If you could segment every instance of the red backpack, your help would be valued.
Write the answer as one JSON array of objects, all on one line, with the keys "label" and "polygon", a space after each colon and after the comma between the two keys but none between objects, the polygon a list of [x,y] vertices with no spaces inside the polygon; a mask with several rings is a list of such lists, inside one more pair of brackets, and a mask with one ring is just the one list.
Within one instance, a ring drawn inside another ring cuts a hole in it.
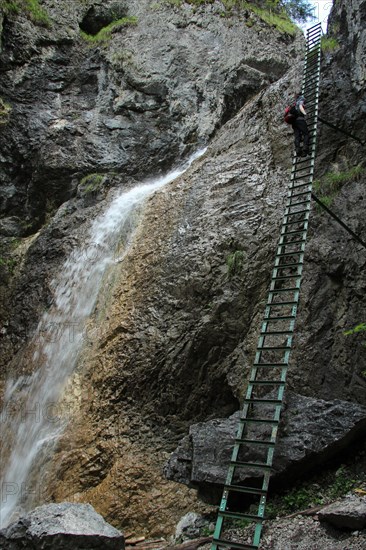
[{"label": "red backpack", "polygon": [[295,120],[297,118],[296,103],[297,102],[293,103],[295,104],[289,105],[285,108],[284,117],[284,121],[289,124],[292,124]]}]

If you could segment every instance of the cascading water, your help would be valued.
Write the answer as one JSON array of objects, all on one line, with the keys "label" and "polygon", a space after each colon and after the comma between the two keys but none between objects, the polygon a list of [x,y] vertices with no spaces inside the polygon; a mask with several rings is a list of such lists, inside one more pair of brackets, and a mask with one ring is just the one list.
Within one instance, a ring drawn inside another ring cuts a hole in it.
[{"label": "cascading water", "polygon": [[182,167],[155,181],[139,186],[118,195],[111,203],[105,212],[94,221],[82,247],[75,250],[65,262],[59,275],[52,283],[54,298],[53,306],[43,315],[30,345],[34,348],[33,359],[36,367],[31,375],[8,381],[1,415],[2,441],[2,457],[7,456],[2,463],[0,517],[0,526],[4,527],[26,507],[37,492],[37,480],[42,473],[34,470],[45,455],[49,454],[65,426],[57,407],[64,388],[76,365],[77,359],[83,345],[86,323],[94,308],[106,269],[114,263],[115,252],[125,226],[129,224],[134,212],[148,196],[183,173],[204,151],[199,151]]}]

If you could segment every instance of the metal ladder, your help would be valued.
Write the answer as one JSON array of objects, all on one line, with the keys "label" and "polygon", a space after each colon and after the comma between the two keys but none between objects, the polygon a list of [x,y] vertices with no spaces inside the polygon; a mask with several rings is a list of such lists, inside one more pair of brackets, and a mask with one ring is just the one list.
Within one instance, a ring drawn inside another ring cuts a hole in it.
[{"label": "metal ladder", "polygon": [[[259,549],[268,490],[283,399],[299,299],[305,249],[310,211],[316,147],[321,48],[321,23],[307,30],[306,51],[303,78],[302,92],[306,99],[307,121],[310,134],[310,154],[307,158],[293,156],[290,187],[266,305],[254,362],[250,374],[244,403],[220,506],[212,543],[211,550],[224,548],[237,549]],[[253,522],[250,542],[237,540],[236,529],[246,522]],[[242,513],[243,505],[254,501],[250,508],[257,512]]]}]

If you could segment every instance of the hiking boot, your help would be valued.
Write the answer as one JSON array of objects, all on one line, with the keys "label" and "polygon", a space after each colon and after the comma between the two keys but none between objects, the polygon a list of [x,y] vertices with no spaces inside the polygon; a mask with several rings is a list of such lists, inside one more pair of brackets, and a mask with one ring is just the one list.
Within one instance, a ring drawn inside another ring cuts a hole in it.
[{"label": "hiking boot", "polygon": [[304,157],[308,156],[309,154],[309,150],[306,149],[302,151],[301,156]]},{"label": "hiking boot", "polygon": [[296,156],[300,156],[298,157],[302,156],[302,150],[300,149],[296,149]]}]

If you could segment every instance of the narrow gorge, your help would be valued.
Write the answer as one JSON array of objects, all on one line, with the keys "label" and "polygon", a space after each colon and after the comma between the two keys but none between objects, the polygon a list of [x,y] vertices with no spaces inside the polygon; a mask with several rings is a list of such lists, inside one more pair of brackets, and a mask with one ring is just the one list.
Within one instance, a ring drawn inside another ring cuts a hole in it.
[{"label": "narrow gorge", "polygon": [[[292,130],[283,121],[284,108],[301,88],[305,39],[302,31],[266,1],[45,0],[36,2],[0,2],[1,47],[0,56],[0,285],[1,519],[0,548],[8,525],[39,505],[54,503],[90,504],[108,523],[124,533],[165,540],[161,548],[185,540],[175,535],[178,522],[187,514],[203,520],[194,537],[203,537],[211,531],[224,482],[228,455],[255,350],[288,190],[293,150]],[[302,483],[314,483],[314,476],[348,472],[337,498],[359,499],[366,518],[366,355],[362,333],[366,319],[366,249],[314,203],[311,215],[300,303],[273,476],[273,503]],[[366,40],[366,2],[362,0],[335,0],[323,40],[319,113],[330,125],[319,123],[314,192],[365,242],[366,238],[365,200]],[[359,549],[366,541],[366,523],[354,529],[325,534],[311,518],[311,528],[267,524],[262,548]],[[320,504],[329,504],[325,487]],[[310,497],[303,509],[315,505]],[[358,325],[359,332],[344,334]]]}]

